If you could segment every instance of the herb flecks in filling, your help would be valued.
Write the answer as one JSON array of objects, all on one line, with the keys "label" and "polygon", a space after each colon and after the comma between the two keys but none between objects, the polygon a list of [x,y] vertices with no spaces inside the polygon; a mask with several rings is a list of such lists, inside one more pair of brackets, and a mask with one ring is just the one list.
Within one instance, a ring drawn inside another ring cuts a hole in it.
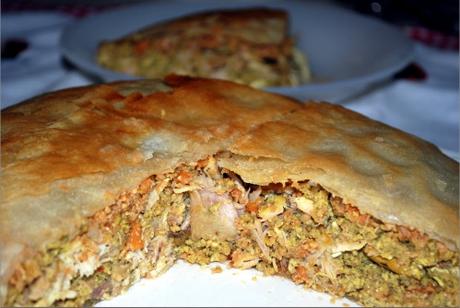
[{"label": "herb flecks in filling", "polygon": [[440,242],[407,227],[384,223],[366,214],[323,189],[320,185],[309,181],[259,186],[245,183],[233,172],[218,167],[215,159],[211,157],[195,164],[179,166],[173,173],[153,176],[145,180],[135,189],[120,196],[117,202],[93,215],[81,229],[80,235],[71,240],[65,238],[48,246],[46,250],[23,262],[9,281],[7,305],[42,306],[46,305],[75,306],[93,303],[119,294],[142,277],[154,277],[166,270],[178,259],[200,264],[228,261],[231,266],[242,269],[255,268],[269,275],[280,275],[313,289],[347,297],[365,305],[456,306],[459,287],[459,255]]}]

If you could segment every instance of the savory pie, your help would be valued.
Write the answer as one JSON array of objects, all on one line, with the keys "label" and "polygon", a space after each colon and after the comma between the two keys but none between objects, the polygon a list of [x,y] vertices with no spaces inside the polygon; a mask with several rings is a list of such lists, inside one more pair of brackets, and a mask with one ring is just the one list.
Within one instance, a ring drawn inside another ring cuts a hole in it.
[{"label": "savory pie", "polygon": [[255,268],[269,275],[283,276],[309,288],[348,298],[367,306],[459,306],[459,164],[444,155],[432,144],[336,105],[313,102],[302,104],[285,97],[260,91],[231,82],[171,75],[164,82],[150,80],[123,82],[70,89],[43,95],[2,111],[2,156],[0,223],[0,298],[3,305],[38,306],[82,306],[115,296],[143,277],[154,277],[165,271],[178,259],[200,264],[227,260],[234,268]]},{"label": "savory pie", "polygon": [[225,79],[257,87],[278,86],[293,86],[308,82],[310,75],[306,58],[294,45],[294,40],[288,36],[288,15],[284,10],[263,8],[215,11],[195,14],[153,25],[115,40],[102,42],[99,47],[97,58],[99,64],[112,70],[138,76],[153,78],[162,78],[170,73]]}]

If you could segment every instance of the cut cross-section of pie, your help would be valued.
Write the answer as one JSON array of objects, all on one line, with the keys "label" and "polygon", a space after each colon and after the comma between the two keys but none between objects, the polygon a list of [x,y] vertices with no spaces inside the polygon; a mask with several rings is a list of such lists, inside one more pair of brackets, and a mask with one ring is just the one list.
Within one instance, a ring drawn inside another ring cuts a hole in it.
[{"label": "cut cross-section of pie", "polygon": [[224,79],[253,86],[258,88],[272,86],[293,86],[308,82],[310,78],[310,72],[305,55],[295,47],[294,39],[289,36],[288,13],[280,9],[258,8],[240,9],[202,12],[154,24],[138,31],[113,40],[102,41],[97,52],[97,62],[104,67],[131,75],[152,78],[162,78],[170,73]]},{"label": "cut cross-section of pie", "polygon": [[165,271],[178,259],[200,264],[225,261],[237,269],[255,268],[269,275],[283,276],[309,288],[348,298],[367,306],[459,306],[459,164],[444,155],[432,144],[336,105],[314,102],[302,104],[287,98],[224,81],[173,76],[163,81],[122,82],[60,91],[41,96],[2,111],[2,158],[0,220],[0,298],[3,305],[38,306],[82,306],[115,296],[143,277],[154,277]]}]

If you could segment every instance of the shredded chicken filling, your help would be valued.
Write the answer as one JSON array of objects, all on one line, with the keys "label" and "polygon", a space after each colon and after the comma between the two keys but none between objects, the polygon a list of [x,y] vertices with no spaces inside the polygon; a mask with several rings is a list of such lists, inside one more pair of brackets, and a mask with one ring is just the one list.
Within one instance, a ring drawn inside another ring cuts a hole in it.
[{"label": "shredded chicken filling", "polygon": [[[155,30],[140,32],[121,39],[102,43],[99,48],[97,58],[101,65],[111,69],[133,75],[151,78],[161,78],[171,73],[231,80],[258,88],[270,86],[294,86],[310,81],[310,70],[306,57],[296,48],[291,38],[284,37],[283,22],[279,20],[274,19],[262,21],[258,30],[251,31],[248,24],[240,29],[222,29],[223,33],[217,34],[212,32],[213,25],[204,26],[196,24],[187,28],[167,32]],[[250,35],[244,35],[248,30]]]},{"label": "shredded chicken filling", "polygon": [[195,164],[179,166],[173,173],[153,176],[142,182],[138,188],[119,197],[117,202],[90,217],[78,236],[70,241],[65,237],[36,256],[22,263],[10,280],[7,305],[34,306],[58,305],[63,306],[78,306],[92,303],[115,296],[143,277],[154,277],[166,270],[178,259],[200,264],[228,261],[231,266],[242,269],[255,268],[269,275],[280,275],[313,289],[347,297],[367,306],[405,305],[418,306],[458,306],[459,276],[459,255],[441,243],[406,227],[383,223],[334,196],[319,185],[310,181],[258,186],[245,183],[233,172],[218,167],[215,159],[211,157]]}]

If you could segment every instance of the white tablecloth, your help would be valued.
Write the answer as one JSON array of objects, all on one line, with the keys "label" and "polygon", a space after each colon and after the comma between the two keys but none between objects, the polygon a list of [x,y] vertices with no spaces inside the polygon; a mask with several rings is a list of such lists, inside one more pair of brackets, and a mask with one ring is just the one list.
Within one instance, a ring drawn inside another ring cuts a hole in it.
[{"label": "white tablecloth", "polygon": [[[395,80],[373,89],[365,94],[343,102],[347,107],[371,117],[426,139],[444,149],[459,154],[459,65],[457,52],[448,52],[417,45],[416,52],[416,61],[428,74],[428,79],[423,81]],[[4,14],[1,21],[2,41],[12,38],[21,38],[30,43],[29,48],[13,60],[2,60],[1,104],[3,108],[44,92],[70,87],[90,84],[94,82],[76,69],[64,64],[58,45],[59,36],[64,26],[73,21],[71,17],[52,13],[31,13]]]}]

